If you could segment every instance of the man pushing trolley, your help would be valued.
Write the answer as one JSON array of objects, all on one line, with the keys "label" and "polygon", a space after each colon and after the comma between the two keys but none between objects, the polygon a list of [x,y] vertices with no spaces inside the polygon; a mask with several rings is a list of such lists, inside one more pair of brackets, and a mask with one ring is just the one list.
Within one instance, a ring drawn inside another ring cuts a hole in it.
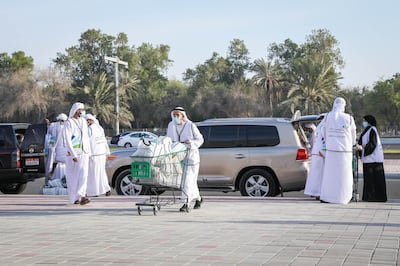
[{"label": "man pushing trolley", "polygon": [[[139,184],[144,184],[156,189],[170,188],[182,190],[181,199],[183,204],[179,211],[182,212],[189,212],[192,200],[196,200],[193,209],[199,209],[203,201],[197,183],[200,162],[199,147],[203,144],[204,140],[202,135],[196,125],[188,119],[184,108],[180,107],[175,107],[171,112],[172,121],[169,122],[167,130],[167,136],[160,137],[154,142],[145,143],[141,142],[137,150],[131,157],[133,160],[131,174],[132,178],[137,180]],[[153,207],[154,215],[160,209],[161,203],[157,194],[157,200],[149,203],[137,203],[139,215],[141,212],[141,206],[149,206]],[[149,179],[143,178],[142,174]],[[148,167],[149,171],[145,171]]]},{"label": "man pushing trolley", "polygon": [[182,197],[183,205],[180,209],[181,212],[189,211],[191,201],[196,199],[193,209],[200,209],[203,199],[200,195],[197,183],[200,162],[199,147],[203,144],[204,140],[202,135],[196,125],[188,119],[187,115],[183,107],[175,107],[171,112],[172,121],[168,123],[167,136],[171,138],[172,142],[183,143],[188,148],[187,163],[184,174],[185,178],[182,187]]}]

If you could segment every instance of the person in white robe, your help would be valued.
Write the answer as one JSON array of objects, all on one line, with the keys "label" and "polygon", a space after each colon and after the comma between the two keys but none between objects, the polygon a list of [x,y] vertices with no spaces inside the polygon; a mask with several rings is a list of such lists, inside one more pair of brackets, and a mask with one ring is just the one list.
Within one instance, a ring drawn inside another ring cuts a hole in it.
[{"label": "person in white robe", "polygon": [[90,150],[90,146],[87,121],[84,117],[84,103],[77,102],[72,105],[68,119],[65,123],[64,132],[64,142],[65,140],[67,154],[66,159],[66,176],[69,199],[70,203],[85,205],[91,201],[86,197],[87,192],[87,184]]},{"label": "person in white robe", "polygon": [[47,131],[45,137],[45,155],[46,153],[45,162],[45,183],[47,184],[48,180],[51,178],[53,167],[54,162],[55,152],[54,146],[56,137],[56,123],[58,122],[51,122],[47,118],[46,123],[47,121]]},{"label": "person in white robe", "polygon": [[110,153],[109,147],[105,136],[104,129],[100,125],[96,117],[90,113],[85,116],[89,126],[89,130],[88,128],[90,142],[91,154],[89,162],[89,170],[88,179],[87,196],[97,196],[105,194],[107,196],[111,196],[111,189],[109,185],[108,180],[107,174],[105,169],[106,163],[106,158]]},{"label": "person in white robe", "polygon": [[354,120],[352,116],[344,112],[345,110],[346,103],[344,99],[340,97],[337,97],[334,102],[332,111],[327,114],[324,119],[324,124],[321,133],[322,137],[325,139],[326,151],[325,161],[321,186],[320,201],[326,203],[330,203],[345,204],[349,203],[352,198],[353,188],[353,171],[352,167],[353,151],[353,147],[356,143],[356,128]]},{"label": "person in white robe", "polygon": [[308,141],[307,146],[309,152],[311,153],[314,141],[316,127],[314,123],[313,122],[309,122],[304,125],[303,126],[304,133],[306,134],[307,140]]},{"label": "person in white robe", "polygon": [[171,138],[172,142],[177,142],[184,143],[188,149],[188,156],[185,168],[184,169],[182,184],[182,200],[184,204],[180,209],[180,211],[189,211],[189,206],[192,200],[196,200],[193,209],[199,209],[203,201],[199,191],[197,181],[199,170],[200,162],[199,147],[203,144],[204,140],[202,135],[197,127],[193,122],[189,120],[183,107],[176,107],[172,110],[171,115],[172,121],[169,122],[167,130],[167,136]]},{"label": "person in white robe", "polygon": [[54,160],[52,168],[50,174],[51,174],[51,178],[52,180],[57,179],[61,179],[65,174],[65,165],[66,149],[65,144],[63,144],[62,132],[64,128],[64,124],[65,122],[68,118],[66,114],[62,113],[60,113],[57,117],[57,122],[54,123],[53,132],[54,139],[54,143],[52,143],[51,149],[53,150],[54,156]]},{"label": "person in white robe", "polygon": [[310,169],[308,174],[304,191],[304,194],[314,197],[318,200],[320,199],[320,195],[321,183],[323,173],[325,152],[325,143],[324,139],[321,135],[321,130],[324,123],[321,121],[313,132],[312,140],[314,141],[311,144],[312,148],[311,153],[311,162]]}]

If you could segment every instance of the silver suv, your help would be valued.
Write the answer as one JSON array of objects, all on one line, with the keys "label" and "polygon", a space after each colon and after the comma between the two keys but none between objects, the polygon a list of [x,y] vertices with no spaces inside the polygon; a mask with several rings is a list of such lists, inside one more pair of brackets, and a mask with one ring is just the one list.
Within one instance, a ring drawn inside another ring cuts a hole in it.
[{"label": "silver suv", "polygon": [[241,195],[256,197],[274,196],[285,191],[303,190],[308,172],[308,153],[306,147],[306,139],[303,131],[297,124],[286,118],[221,118],[206,120],[197,124],[204,138],[204,143],[200,149],[201,162],[198,183],[201,189],[216,189],[228,191],[240,191]]},{"label": "silver suv", "polygon": [[[285,118],[222,118],[220,119],[209,119],[196,124],[206,140],[200,149],[201,162],[198,183],[200,190],[240,191],[242,195],[256,197],[275,196],[286,191],[304,190],[309,165],[308,154],[306,147],[307,139],[299,123]],[[129,195],[144,194],[149,192],[148,188],[137,185],[130,175],[130,165],[132,161],[129,157],[134,151],[123,149],[112,153],[107,163],[107,171],[110,183],[119,195]]]}]

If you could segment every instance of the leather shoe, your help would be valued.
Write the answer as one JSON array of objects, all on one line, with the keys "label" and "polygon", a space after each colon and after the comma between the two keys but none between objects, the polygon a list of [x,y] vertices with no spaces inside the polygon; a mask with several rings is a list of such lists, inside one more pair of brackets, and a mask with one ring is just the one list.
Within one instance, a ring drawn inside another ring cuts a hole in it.
[{"label": "leather shoe", "polygon": [[111,191],[107,191],[105,194],[105,196],[111,196]]},{"label": "leather shoe", "polygon": [[183,206],[178,210],[181,212],[187,212],[188,208],[187,204],[183,204]]},{"label": "leather shoe", "polygon": [[203,203],[203,198],[199,199],[201,200],[196,200],[195,204],[193,208],[194,209],[200,209],[201,207],[202,201]]},{"label": "leather shoe", "polygon": [[77,200],[73,203],[76,204],[80,204],[80,202],[81,201]]},{"label": "leather shoe", "polygon": [[83,197],[80,202],[80,205],[84,205],[90,203],[90,202],[89,198]]}]

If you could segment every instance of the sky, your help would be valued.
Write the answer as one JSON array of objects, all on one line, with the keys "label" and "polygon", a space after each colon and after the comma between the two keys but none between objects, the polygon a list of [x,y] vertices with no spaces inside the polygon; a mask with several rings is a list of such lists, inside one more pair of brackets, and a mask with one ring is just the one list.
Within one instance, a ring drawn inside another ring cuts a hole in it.
[{"label": "sky", "polygon": [[390,78],[396,73],[400,73],[400,0],[324,0],[281,0],[277,1],[263,0],[203,0],[199,1],[189,0],[67,0],[3,0],[0,11],[0,53],[12,53],[18,51],[23,51],[34,59],[35,66],[39,69],[47,69],[59,53],[65,53],[65,49],[79,44],[80,35],[89,29],[99,30],[103,33],[114,36],[122,32],[127,34],[129,45],[137,47],[144,43],[149,43],[155,46],[163,44],[170,46],[169,58],[174,61],[166,73],[169,78],[181,80],[186,69],[193,68],[209,59],[215,51],[225,58],[231,41],[241,39],[248,49],[251,60],[266,58],[270,44],[275,43],[279,44],[289,39],[298,44],[304,43],[313,30],[326,29],[338,40],[341,54],[345,61],[345,67],[341,70],[342,78],[339,83],[342,87],[372,87],[376,81]]}]

